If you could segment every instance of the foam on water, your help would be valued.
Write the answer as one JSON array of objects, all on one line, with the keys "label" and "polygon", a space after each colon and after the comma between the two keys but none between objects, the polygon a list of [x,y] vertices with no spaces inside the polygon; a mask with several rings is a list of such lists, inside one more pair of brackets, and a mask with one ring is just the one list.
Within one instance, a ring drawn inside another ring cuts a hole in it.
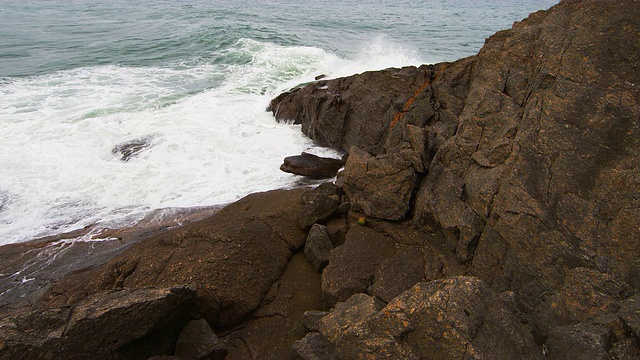
[{"label": "foam on water", "polygon": [[[204,206],[231,202],[251,192],[292,186],[297,178],[278,169],[284,157],[308,150],[324,156],[339,156],[334,151],[317,147],[301,134],[299,126],[278,123],[264,110],[269,100],[280,92],[299,83],[310,81],[319,73],[340,76],[372,69],[420,62],[381,37],[377,38],[361,50],[362,55],[354,60],[345,60],[320,49],[311,47],[278,46],[272,43],[242,39],[234,46],[195,64],[182,63],[164,67],[128,67],[111,65],[80,68],[39,76],[5,79],[0,84],[0,169],[0,245],[69,231],[100,222],[108,226],[125,226],[135,222],[155,208]],[[115,146],[136,139],[147,139],[150,145],[126,163],[111,153]],[[235,61],[219,60],[229,56]]]}]

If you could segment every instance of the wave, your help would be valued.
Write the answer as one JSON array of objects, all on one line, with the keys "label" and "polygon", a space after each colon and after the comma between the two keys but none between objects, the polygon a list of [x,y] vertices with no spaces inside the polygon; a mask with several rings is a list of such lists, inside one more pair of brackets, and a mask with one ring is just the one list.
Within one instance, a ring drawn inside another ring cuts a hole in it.
[{"label": "wave", "polygon": [[[233,201],[251,192],[295,186],[296,177],[279,171],[283,157],[310,150],[324,156],[340,156],[335,151],[319,148],[302,135],[298,126],[277,123],[265,110],[269,100],[279,92],[300,83],[310,81],[320,73],[336,76],[393,65],[403,65],[410,60],[407,55],[382,39],[374,39],[370,46],[364,46],[360,58],[344,59],[319,48],[281,45],[248,39],[240,39],[232,46],[195,59],[186,59],[159,67],[137,67],[110,65],[77,68],[37,76],[5,78],[0,84],[3,100],[0,111],[0,188],[3,194],[11,194],[9,201],[3,196],[0,218],[0,245],[70,231],[98,223],[114,226],[127,224],[158,208],[208,206]],[[114,147],[131,140],[153,137],[150,145],[125,162],[113,154]]]}]

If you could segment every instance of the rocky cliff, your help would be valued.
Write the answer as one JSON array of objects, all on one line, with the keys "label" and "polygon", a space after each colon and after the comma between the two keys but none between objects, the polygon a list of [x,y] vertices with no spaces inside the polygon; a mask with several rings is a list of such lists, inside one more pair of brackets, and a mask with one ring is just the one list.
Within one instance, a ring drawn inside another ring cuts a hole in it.
[{"label": "rocky cliff", "polygon": [[357,359],[361,358],[434,359],[640,359],[640,139],[640,1],[582,1],[564,1],[490,37],[477,55],[455,62],[370,72],[339,79],[318,81],[277,96],[268,107],[278,119],[299,122],[304,133],[322,144],[349,151],[349,157],[336,182],[311,190],[277,191],[249,196],[207,219],[142,240],[103,265],[65,277],[22,307],[14,307],[0,322],[0,358],[150,358]]}]

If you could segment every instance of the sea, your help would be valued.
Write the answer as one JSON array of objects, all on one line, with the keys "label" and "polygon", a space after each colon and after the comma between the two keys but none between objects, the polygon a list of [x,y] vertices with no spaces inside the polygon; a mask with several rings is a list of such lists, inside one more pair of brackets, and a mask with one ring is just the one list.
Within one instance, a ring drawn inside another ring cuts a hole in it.
[{"label": "sea", "polygon": [[[369,0],[365,1],[255,0],[0,0],[0,245],[27,241],[89,227],[110,228],[130,226],[154,211],[212,206],[232,202],[250,193],[305,184],[299,177],[279,171],[283,158],[306,151],[323,156],[340,157],[338,151],[319,147],[301,133],[299,126],[277,122],[265,109],[273,96],[322,74],[332,78],[378,69],[450,61],[476,54],[487,37],[534,12],[554,5],[558,0]],[[116,146],[134,141],[147,144],[126,162],[113,152]]]}]

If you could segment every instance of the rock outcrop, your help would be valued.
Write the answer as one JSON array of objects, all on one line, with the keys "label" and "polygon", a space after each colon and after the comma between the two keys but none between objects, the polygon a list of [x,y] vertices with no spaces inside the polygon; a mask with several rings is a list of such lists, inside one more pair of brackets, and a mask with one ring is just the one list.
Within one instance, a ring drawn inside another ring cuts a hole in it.
[{"label": "rock outcrop", "polygon": [[[335,80],[322,79],[278,96],[269,106],[277,118],[300,122],[304,133],[322,144],[351,153],[335,185],[327,183],[310,190],[275,191],[248,196],[206,219],[149,238],[130,247],[101,266],[66,276],[29,304],[28,310],[16,307],[0,321],[0,359],[54,357],[58,348],[67,358],[132,359],[185,354],[180,337],[202,356],[222,356],[226,349],[228,359],[356,359],[363,358],[512,359],[571,358],[634,359],[640,354],[639,304],[640,202],[640,1],[566,0],[490,37],[478,55],[454,62],[369,72]],[[122,335],[118,330],[137,325],[121,322],[132,310],[141,324]],[[192,320],[199,320],[203,339],[187,334]]]}]

